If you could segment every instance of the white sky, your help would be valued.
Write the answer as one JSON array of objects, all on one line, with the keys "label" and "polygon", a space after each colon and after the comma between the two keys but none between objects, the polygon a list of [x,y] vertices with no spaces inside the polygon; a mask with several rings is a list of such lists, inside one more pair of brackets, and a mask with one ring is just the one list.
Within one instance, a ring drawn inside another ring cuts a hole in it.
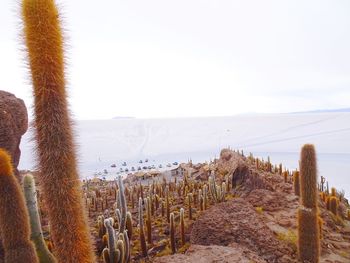
[{"label": "white sky", "polygon": [[[118,116],[154,117],[213,116],[252,112],[280,112],[303,111],[312,109],[349,107],[350,91],[350,0],[310,1],[293,0],[289,1],[249,0],[234,1],[214,0],[129,0],[59,0],[64,17],[68,47],[68,77],[71,109],[77,119],[97,119]],[[0,88],[14,93],[25,100],[28,106],[32,104],[31,89],[21,49],[18,0],[1,0],[0,17]]]}]

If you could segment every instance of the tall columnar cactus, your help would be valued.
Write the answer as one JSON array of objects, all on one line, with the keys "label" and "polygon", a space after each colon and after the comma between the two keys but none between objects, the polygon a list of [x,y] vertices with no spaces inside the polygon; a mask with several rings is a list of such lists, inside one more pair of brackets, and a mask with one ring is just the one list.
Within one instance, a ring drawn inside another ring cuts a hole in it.
[{"label": "tall columnar cactus", "polygon": [[121,176],[119,176],[118,179],[118,187],[119,189],[118,194],[119,194],[118,198],[120,207],[121,215],[120,221],[119,224],[119,233],[123,233],[126,227],[127,208],[126,200],[124,191],[124,187]]},{"label": "tall columnar cactus", "polygon": [[138,206],[139,220],[138,225],[139,229],[140,241],[142,252],[143,257],[146,257],[148,253],[147,252],[146,240],[145,240],[143,215],[143,200],[140,196],[139,201],[139,208]]},{"label": "tall columnar cactus", "polygon": [[104,225],[104,221],[105,219],[103,215],[99,215],[97,220],[98,228],[99,237],[102,238],[106,233],[106,227]]},{"label": "tall columnar cactus", "polygon": [[180,210],[180,225],[181,241],[183,246],[184,246],[186,241],[185,240],[185,227],[184,214],[184,210],[182,207]]},{"label": "tall columnar cactus", "polygon": [[293,174],[293,183],[294,191],[295,195],[300,196],[300,175],[298,171],[295,171]]},{"label": "tall columnar cactus", "polygon": [[175,231],[175,226],[174,217],[174,213],[170,213],[170,243],[171,249],[173,254],[176,253],[176,248]]},{"label": "tall columnar cactus", "polygon": [[298,252],[300,260],[304,262],[319,263],[320,245],[320,239],[319,228],[318,213],[317,200],[318,196],[317,191],[317,176],[316,153],[313,145],[308,144],[303,146],[301,153],[300,166],[300,184],[301,202],[301,206],[298,211]]},{"label": "tall columnar cactus", "polygon": [[289,175],[288,171],[284,171],[283,173],[284,181],[286,184],[288,181],[288,175]]},{"label": "tall columnar cactus", "polygon": [[336,190],[333,186],[331,189],[331,196],[336,197]]},{"label": "tall columnar cactus", "polygon": [[126,219],[126,227],[129,240],[131,240],[133,232],[132,220],[132,216],[130,212],[127,212]]},{"label": "tall columnar cactus", "polygon": [[107,218],[109,219],[105,219],[104,224],[106,228],[108,240],[108,248],[109,260],[110,262],[114,262],[118,260],[119,255],[117,255],[115,244],[116,235],[113,226],[114,222],[113,218]]},{"label": "tall columnar cactus", "polygon": [[207,195],[208,189],[207,185],[204,185],[203,190],[203,210],[206,210],[208,206],[208,200]]},{"label": "tall columnar cactus", "polygon": [[38,260],[33,243],[30,240],[30,231],[29,216],[25,204],[24,197],[19,184],[14,175],[10,156],[6,151],[0,148],[0,225],[0,230],[5,253],[5,263],[12,263],[24,262],[33,263],[37,263]]},{"label": "tall columnar cactus", "polygon": [[338,201],[336,197],[334,196],[330,196],[329,203],[329,210],[335,215],[339,214],[338,213]]},{"label": "tall columnar cactus", "polygon": [[76,161],[75,147],[71,124],[71,119],[68,111],[64,67],[63,39],[59,13],[55,4],[54,0],[22,0],[22,12],[24,39],[27,49],[32,82],[34,90],[35,136],[40,170],[39,177],[44,198],[47,206],[52,236],[55,246],[56,255],[59,262],[75,262],[86,263],[95,262],[95,257],[82,199]]},{"label": "tall columnar cactus", "polygon": [[31,234],[31,239],[35,246],[38,258],[41,263],[52,263],[57,261],[48,249],[46,245],[43,237],[39,214],[38,210],[37,193],[34,179],[31,174],[27,174],[24,178],[23,183],[24,193],[26,201],[27,208],[29,213],[30,220]]},{"label": "tall columnar cactus", "polygon": [[146,220],[147,238],[147,242],[150,244],[152,244],[152,230],[151,208],[151,204],[150,197],[148,197],[144,199],[146,214]]},{"label": "tall columnar cactus", "polygon": [[189,193],[187,196],[188,203],[189,219],[190,220],[192,220],[193,216],[192,218],[192,205],[193,197],[192,193]]},{"label": "tall columnar cactus", "polygon": [[170,209],[169,194],[169,188],[167,185],[166,190],[166,210],[167,220],[169,224],[170,222]]}]

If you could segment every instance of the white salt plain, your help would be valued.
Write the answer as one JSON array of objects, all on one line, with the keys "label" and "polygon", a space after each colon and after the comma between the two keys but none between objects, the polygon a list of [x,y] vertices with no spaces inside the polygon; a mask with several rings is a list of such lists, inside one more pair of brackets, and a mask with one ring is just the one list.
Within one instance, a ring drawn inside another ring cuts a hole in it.
[{"label": "white salt plain", "polygon": [[[273,163],[283,163],[287,168],[294,169],[298,166],[300,148],[306,143],[314,143],[318,154],[318,166],[319,176],[324,176],[330,182],[330,186],[345,190],[345,196],[350,197],[350,135],[350,112],[338,112],[336,113],[312,113],[240,115],[228,117],[191,118],[171,119],[122,119],[87,121],[77,121],[75,129],[79,155],[78,159],[82,178],[89,177],[106,169],[108,173],[107,178],[114,178],[122,166],[122,162],[126,161],[128,168],[146,165],[137,163],[141,159],[149,159],[148,165],[156,165],[177,162],[185,162],[190,158],[195,162],[203,162],[219,155],[221,148],[229,146],[233,149],[243,149],[246,154],[250,152],[265,159],[270,156]],[[30,131],[24,137],[21,144],[22,155],[19,169],[31,169],[35,167],[33,145],[30,141]],[[117,168],[111,168],[110,164],[116,164]]]}]

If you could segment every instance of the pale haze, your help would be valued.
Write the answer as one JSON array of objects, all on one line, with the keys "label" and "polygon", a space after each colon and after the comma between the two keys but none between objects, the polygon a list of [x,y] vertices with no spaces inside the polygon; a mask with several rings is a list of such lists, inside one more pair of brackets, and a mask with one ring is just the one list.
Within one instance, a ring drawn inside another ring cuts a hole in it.
[{"label": "pale haze", "polygon": [[[350,91],[350,5],[349,1],[227,1],[163,1],[120,1],[112,0],[96,1],[82,0],[66,1],[60,0],[66,34],[68,64],[67,75],[71,109],[76,119],[106,119],[118,116],[130,116],[148,118],[163,117],[222,116],[251,112],[263,113],[290,112],[349,107]],[[0,89],[9,91],[24,99],[28,107],[33,103],[28,72],[25,67],[22,43],[20,39],[20,8],[16,0],[1,0],[0,21]]]}]

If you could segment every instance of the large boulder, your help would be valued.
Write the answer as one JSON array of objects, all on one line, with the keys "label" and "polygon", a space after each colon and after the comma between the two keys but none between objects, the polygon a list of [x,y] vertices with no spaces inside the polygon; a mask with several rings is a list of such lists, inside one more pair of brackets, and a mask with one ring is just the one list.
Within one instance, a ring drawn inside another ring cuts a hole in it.
[{"label": "large boulder", "polygon": [[28,127],[28,115],[26,107],[23,101],[12,94],[8,92],[0,90],[0,148],[4,148],[8,151],[12,158],[14,170],[18,179],[19,177],[19,173],[17,167],[19,163],[20,157],[21,152],[19,147],[21,140],[22,135],[27,131]]}]

